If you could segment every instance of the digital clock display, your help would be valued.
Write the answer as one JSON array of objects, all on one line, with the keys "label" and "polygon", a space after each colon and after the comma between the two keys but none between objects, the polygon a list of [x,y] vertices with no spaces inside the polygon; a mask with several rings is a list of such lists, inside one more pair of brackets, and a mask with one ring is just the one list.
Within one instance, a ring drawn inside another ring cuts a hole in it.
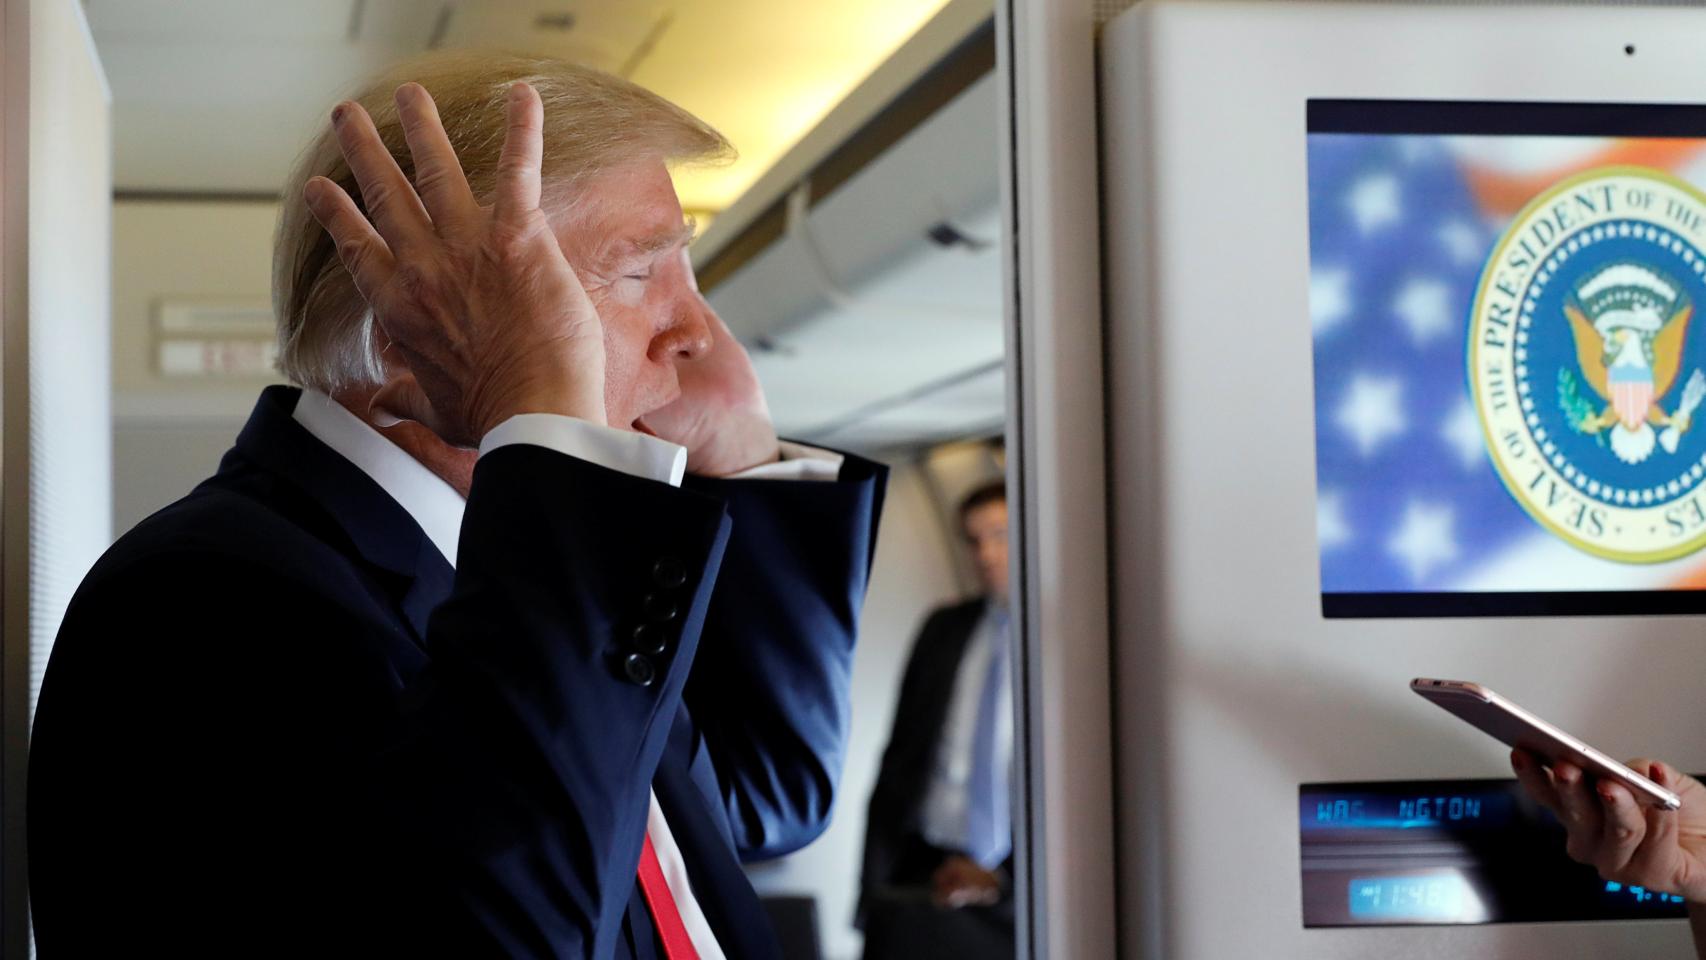
[{"label": "digital clock display", "polygon": [[1462,923],[1482,919],[1479,901],[1462,877],[1454,873],[1417,876],[1393,876],[1352,879],[1349,884],[1349,912],[1352,917],[1369,920]]}]

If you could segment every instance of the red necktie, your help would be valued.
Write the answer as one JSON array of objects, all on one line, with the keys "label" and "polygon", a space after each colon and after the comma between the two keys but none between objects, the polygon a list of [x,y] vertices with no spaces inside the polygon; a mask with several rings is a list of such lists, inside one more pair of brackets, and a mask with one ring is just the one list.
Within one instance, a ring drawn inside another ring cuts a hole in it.
[{"label": "red necktie", "polygon": [[699,960],[699,956],[689,936],[673,896],[669,888],[648,831],[645,839],[638,868],[638,880],[652,917],[667,960]]}]

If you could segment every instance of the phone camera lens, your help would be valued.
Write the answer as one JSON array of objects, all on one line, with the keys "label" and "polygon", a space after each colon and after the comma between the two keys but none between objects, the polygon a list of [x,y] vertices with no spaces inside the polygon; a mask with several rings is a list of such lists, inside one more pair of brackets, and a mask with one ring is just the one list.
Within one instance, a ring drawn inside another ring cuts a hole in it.
[{"label": "phone camera lens", "polygon": [[1624,48],[1625,55],[1633,56],[1637,50],[1634,44],[1627,44]]}]

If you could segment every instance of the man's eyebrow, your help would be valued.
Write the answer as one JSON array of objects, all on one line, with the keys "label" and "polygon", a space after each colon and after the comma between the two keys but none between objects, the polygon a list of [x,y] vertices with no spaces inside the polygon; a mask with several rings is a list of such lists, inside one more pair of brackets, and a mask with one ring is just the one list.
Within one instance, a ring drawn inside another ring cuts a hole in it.
[{"label": "man's eyebrow", "polygon": [[651,254],[685,245],[693,239],[696,231],[696,222],[689,216],[676,228],[659,231],[643,237],[625,241],[620,245],[628,251],[644,254]]}]

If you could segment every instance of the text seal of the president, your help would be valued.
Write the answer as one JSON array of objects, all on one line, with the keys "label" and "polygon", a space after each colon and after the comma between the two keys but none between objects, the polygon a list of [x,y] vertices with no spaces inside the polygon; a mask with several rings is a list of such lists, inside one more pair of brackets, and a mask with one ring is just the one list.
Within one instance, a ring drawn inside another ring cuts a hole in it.
[{"label": "text seal of the president", "polygon": [[1694,316],[1706,299],[1706,195],[1669,174],[1647,168],[1618,166],[1593,169],[1562,180],[1543,191],[1516,215],[1485,266],[1472,308],[1468,342],[1468,380],[1491,459],[1510,494],[1540,527],[1586,553],[1620,562],[1651,563],[1687,556],[1706,546],[1706,426],[1694,428],[1706,391],[1706,335]]}]

